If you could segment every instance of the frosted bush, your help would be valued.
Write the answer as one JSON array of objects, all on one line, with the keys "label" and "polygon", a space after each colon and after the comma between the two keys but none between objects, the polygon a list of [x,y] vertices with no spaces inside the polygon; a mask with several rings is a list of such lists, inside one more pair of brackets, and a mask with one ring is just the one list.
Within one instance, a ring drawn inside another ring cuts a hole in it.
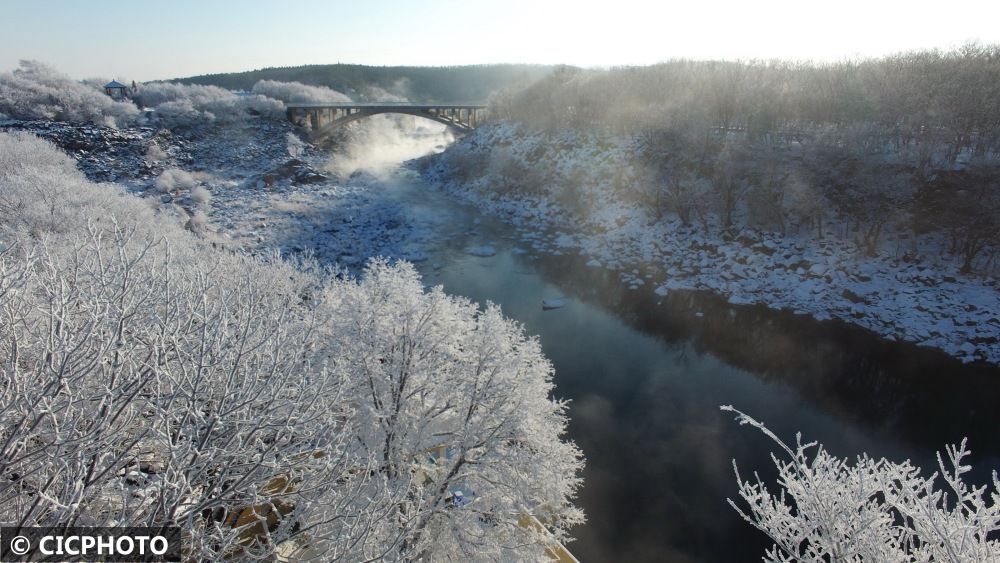
[{"label": "frosted bush", "polygon": [[203,234],[207,228],[208,222],[208,217],[202,212],[198,211],[191,215],[186,224],[185,227],[190,231],[197,234]]},{"label": "frosted bush", "polygon": [[[117,186],[91,184],[76,167],[76,162],[49,142],[29,134],[0,132],[0,234],[35,237],[45,233],[74,232],[85,227],[92,213],[97,209],[119,207],[125,193]],[[148,215],[137,210],[140,218]]]},{"label": "frosted bush", "polygon": [[204,112],[196,109],[190,100],[180,100],[162,103],[155,108],[154,118],[159,124],[168,128],[189,127],[195,127],[211,123],[215,120],[215,116],[210,112]]},{"label": "frosted bush", "polygon": [[[0,239],[8,244],[0,255],[0,374],[6,383],[0,392],[0,521],[34,525],[74,522],[79,525],[181,525],[189,536],[192,559],[213,560],[254,551],[265,557],[277,544],[297,535],[296,522],[328,527],[334,517],[363,516],[344,506],[364,479],[364,460],[348,459],[342,441],[351,434],[351,406],[343,398],[341,377],[325,368],[318,300],[307,299],[319,281],[279,262],[256,260],[211,250],[115,186],[90,184],[73,168],[71,159],[34,137],[0,134],[0,181],[5,209],[0,215]],[[247,513],[254,506],[262,517],[289,516],[270,530],[271,544],[244,543],[261,528],[253,516],[240,525],[220,525]],[[296,475],[294,487],[272,488],[282,476]]]},{"label": "frosted bush", "polygon": [[133,95],[133,101],[117,101],[104,94],[103,87],[104,80],[75,81],[45,65],[34,61],[22,61],[20,67],[14,71],[0,74],[0,114],[19,119],[37,119],[87,122],[114,127],[134,123],[140,114],[136,105],[154,110],[152,123],[166,127],[195,127],[214,122],[236,122],[253,115],[269,119],[283,119],[285,110],[283,102],[261,95],[239,96],[228,90],[214,86],[177,84],[164,82],[151,82],[140,85]]},{"label": "frosted bush", "polygon": [[326,87],[311,86],[297,82],[283,82],[268,80],[260,80],[253,86],[252,93],[283,101],[287,103],[316,103],[351,102],[350,98],[344,94]]},{"label": "frosted bush", "polygon": [[190,196],[193,201],[203,206],[207,205],[211,200],[211,192],[206,188],[202,186],[196,186],[191,189]]},{"label": "frosted bush", "polygon": [[194,175],[184,170],[176,168],[165,169],[155,180],[154,185],[160,192],[167,193],[177,190],[194,188],[197,182]]},{"label": "frosted bush", "polygon": [[279,101],[256,95],[250,96],[239,96],[235,95],[228,99],[208,102],[200,106],[207,112],[213,113],[217,120],[230,123],[246,119],[251,115],[259,115],[268,119],[285,119],[285,106]]},{"label": "frosted bush", "polygon": [[166,152],[157,144],[154,142],[149,145],[145,154],[145,161],[152,163],[157,163],[165,160],[168,156]]},{"label": "frosted bush", "polygon": [[147,108],[153,108],[169,102],[186,101],[199,108],[203,108],[209,104],[231,100],[237,96],[230,91],[216,86],[192,85],[164,82],[149,82],[141,85],[135,95],[136,102]]},{"label": "frosted bush", "polygon": [[29,133],[19,132],[0,132],[0,180],[8,181],[31,170],[62,176],[67,175],[82,177],[76,167],[75,160],[56,148],[52,143]]},{"label": "frosted bush", "polygon": [[962,463],[970,453],[965,444],[947,447],[947,463],[938,455],[939,472],[923,478],[919,468],[906,461],[898,463],[862,455],[853,463],[830,454],[817,442],[803,443],[798,435],[794,448],[786,444],[759,422],[730,406],[723,406],[722,410],[736,413],[738,422],[758,428],[778,445],[784,455],[772,457],[778,472],[778,493],[773,493],[759,477],[747,482],[735,470],[745,508],[729,499],[729,504],[749,523],[766,534],[775,543],[765,554],[765,560],[777,562],[880,561],[906,562],[929,561],[977,562],[1000,560],[1000,482],[994,471],[991,493],[984,487],[969,486],[962,477],[972,469]]}]

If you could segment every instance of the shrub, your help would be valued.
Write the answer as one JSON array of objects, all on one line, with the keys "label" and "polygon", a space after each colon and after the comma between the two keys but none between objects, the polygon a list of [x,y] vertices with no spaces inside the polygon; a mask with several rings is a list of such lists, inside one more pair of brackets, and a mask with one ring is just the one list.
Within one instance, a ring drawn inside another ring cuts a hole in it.
[{"label": "shrub", "polygon": [[196,234],[204,234],[205,231],[208,225],[208,219],[207,215],[199,211],[192,214],[185,225],[185,228]]},{"label": "shrub", "polygon": [[[9,236],[40,236],[45,233],[64,233],[84,230],[93,212],[102,208],[119,206],[124,194],[120,188],[94,185],[86,180],[84,176],[76,167],[76,162],[49,142],[29,134],[15,133],[0,133],[0,211],[1,237],[5,232]],[[140,220],[145,214],[136,209]]]},{"label": "shrub", "polygon": [[164,193],[182,189],[191,189],[195,187],[197,181],[192,173],[176,168],[171,168],[163,171],[156,179],[154,184],[157,189]]},{"label": "shrub", "polygon": [[206,188],[202,186],[196,186],[191,189],[190,195],[192,200],[203,206],[207,205],[211,200],[211,192]]}]

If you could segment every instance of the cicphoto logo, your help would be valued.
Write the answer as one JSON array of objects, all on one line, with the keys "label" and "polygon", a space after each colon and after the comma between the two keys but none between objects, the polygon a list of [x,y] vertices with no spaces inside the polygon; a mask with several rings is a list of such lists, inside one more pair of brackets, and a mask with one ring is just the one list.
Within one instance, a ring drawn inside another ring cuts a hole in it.
[{"label": "cicphoto logo", "polygon": [[103,561],[131,561],[152,562],[181,560],[181,529],[174,527],[156,527],[150,528],[136,527],[120,528],[98,527],[1,527],[0,532],[0,561],[63,561],[80,562]]}]

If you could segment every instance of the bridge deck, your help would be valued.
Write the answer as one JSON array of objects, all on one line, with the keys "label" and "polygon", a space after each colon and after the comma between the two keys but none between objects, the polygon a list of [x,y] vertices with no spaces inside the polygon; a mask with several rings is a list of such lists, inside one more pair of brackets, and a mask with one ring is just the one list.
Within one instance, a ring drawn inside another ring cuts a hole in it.
[{"label": "bridge deck", "polygon": [[485,109],[487,105],[471,104],[416,104],[404,102],[380,102],[374,103],[352,102],[338,102],[336,103],[289,103],[285,104],[287,109],[323,109],[327,108],[344,109],[368,109],[395,108],[421,110],[440,109]]}]

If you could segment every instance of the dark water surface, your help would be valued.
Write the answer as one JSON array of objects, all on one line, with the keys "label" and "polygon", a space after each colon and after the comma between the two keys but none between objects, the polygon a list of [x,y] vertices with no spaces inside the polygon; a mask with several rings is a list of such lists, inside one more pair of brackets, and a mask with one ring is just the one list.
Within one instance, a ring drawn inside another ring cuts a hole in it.
[{"label": "dark water surface", "polygon": [[[631,292],[610,272],[585,266],[581,257],[520,254],[513,229],[485,218],[433,191],[411,176],[404,176],[391,186],[391,196],[410,205],[414,215],[447,215],[439,248],[430,249],[430,259],[418,265],[427,282],[482,303],[491,300],[538,338],[555,367],[556,395],[571,399],[569,435],[585,453],[587,465],[579,501],[589,522],[573,531],[577,539],[568,546],[581,561],[760,561],[768,541],[742,520],[725,502],[737,492],[732,466],[734,458],[745,476],[758,469],[767,480],[774,476],[769,454],[776,447],[757,431],[737,424],[718,407],[729,403],[762,421],[789,443],[800,430],[806,440],[819,440],[834,454],[852,457],[862,452],[897,460],[909,458],[929,471],[935,469],[934,452],[967,435],[973,452],[974,481],[986,483],[991,469],[1000,468],[1000,369],[964,366],[940,353],[908,345],[886,342],[863,330],[754,306],[732,306],[711,294],[675,292],[664,298],[653,294],[651,286]],[[496,256],[478,257],[465,254],[464,247],[481,244],[496,246]],[[542,311],[542,299],[566,297],[566,308]]]}]

